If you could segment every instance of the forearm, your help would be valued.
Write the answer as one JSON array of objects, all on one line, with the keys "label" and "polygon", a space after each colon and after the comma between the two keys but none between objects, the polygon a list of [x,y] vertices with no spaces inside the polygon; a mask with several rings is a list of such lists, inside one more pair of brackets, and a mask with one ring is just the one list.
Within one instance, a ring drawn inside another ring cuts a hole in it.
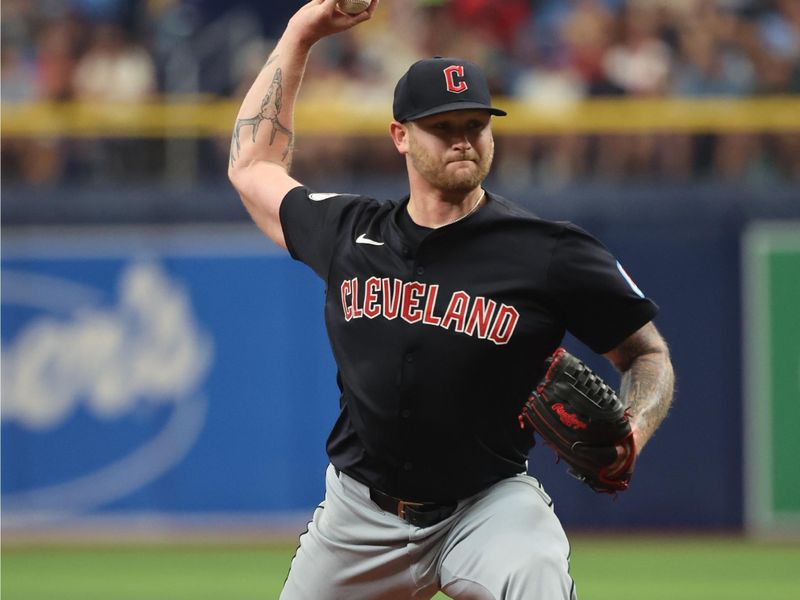
[{"label": "forearm", "polygon": [[652,322],[645,325],[605,355],[621,373],[620,398],[630,414],[637,450],[641,450],[667,415],[673,397],[674,377],[668,346]]},{"label": "forearm", "polygon": [[244,98],[235,122],[231,141],[229,170],[245,167],[257,161],[263,161],[280,165],[288,171],[291,164],[294,139],[294,123],[293,114],[295,101],[301,84],[312,42],[306,41],[291,24],[287,29]]},{"label": "forearm", "polygon": [[664,343],[663,348],[636,356],[632,361],[629,368],[623,372],[620,392],[623,403],[627,406],[635,431],[636,440],[638,451],[644,446],[667,415],[673,397],[674,375],[667,347]]}]

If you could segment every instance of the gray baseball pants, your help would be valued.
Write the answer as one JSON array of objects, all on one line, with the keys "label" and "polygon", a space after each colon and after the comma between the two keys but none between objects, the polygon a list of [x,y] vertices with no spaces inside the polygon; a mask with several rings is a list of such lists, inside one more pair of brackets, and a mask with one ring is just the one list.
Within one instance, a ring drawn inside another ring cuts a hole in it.
[{"label": "gray baseball pants", "polygon": [[429,527],[421,528],[409,524],[395,515],[383,511],[371,500],[366,486],[329,466],[326,476],[326,495],[302,537],[281,596],[281,600],[416,600],[429,599],[439,590],[456,600],[576,600],[574,584],[569,574],[569,545],[561,524],[553,512],[551,500],[536,479],[527,475],[520,475],[504,480],[461,502],[451,516]]}]

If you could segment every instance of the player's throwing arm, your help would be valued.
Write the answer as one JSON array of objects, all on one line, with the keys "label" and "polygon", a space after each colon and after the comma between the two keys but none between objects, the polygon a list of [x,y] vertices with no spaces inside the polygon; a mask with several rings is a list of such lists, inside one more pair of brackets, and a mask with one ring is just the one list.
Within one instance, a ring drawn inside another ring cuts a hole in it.
[{"label": "player's throwing arm", "polygon": [[287,174],[291,164],[294,138],[293,110],[310,50],[315,43],[324,37],[343,31],[369,19],[374,11],[378,0],[373,0],[367,9],[355,15],[345,14],[337,6],[337,0],[311,0],[291,18],[283,35],[248,92],[238,113],[232,134],[229,163],[229,178],[238,192],[255,223],[279,246],[286,248],[279,220],[280,203],[288,191],[300,184]]}]

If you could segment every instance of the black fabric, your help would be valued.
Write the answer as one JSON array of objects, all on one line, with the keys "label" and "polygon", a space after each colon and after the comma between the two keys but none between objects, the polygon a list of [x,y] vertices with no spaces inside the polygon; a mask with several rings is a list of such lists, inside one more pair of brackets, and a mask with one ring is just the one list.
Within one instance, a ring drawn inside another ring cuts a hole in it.
[{"label": "black fabric", "polygon": [[416,245],[401,225],[406,200],[386,203],[360,196],[319,195],[297,187],[283,201],[280,218],[291,256],[308,264],[326,281],[325,323],[339,371],[340,412],[326,446],[332,463],[370,487],[409,501],[447,503],[469,496],[502,479],[524,471],[532,437],[520,429],[517,416],[528,395],[544,374],[544,361],[559,346],[567,329],[598,352],[608,351],[657,315],[657,306],[641,294],[605,246],[573,224],[542,220],[501,197],[487,193],[485,204],[466,218],[429,232]]},{"label": "black fabric", "polygon": [[434,229],[419,225],[413,221],[406,207],[408,202],[405,201],[403,209],[396,211],[398,225],[407,242],[410,250],[414,255],[422,241]]}]

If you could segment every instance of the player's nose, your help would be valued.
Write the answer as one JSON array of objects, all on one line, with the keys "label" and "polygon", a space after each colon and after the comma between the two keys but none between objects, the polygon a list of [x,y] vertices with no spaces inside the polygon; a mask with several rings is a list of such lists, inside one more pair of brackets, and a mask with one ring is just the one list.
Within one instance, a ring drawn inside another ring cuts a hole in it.
[{"label": "player's nose", "polygon": [[472,145],[466,131],[462,131],[454,134],[452,141],[452,147],[457,150],[463,151],[471,149]]}]

